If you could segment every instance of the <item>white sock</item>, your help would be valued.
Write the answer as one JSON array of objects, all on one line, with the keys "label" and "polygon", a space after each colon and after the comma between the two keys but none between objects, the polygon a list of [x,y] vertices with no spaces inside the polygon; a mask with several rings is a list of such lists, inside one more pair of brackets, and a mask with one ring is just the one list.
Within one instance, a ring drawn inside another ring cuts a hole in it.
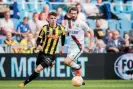
[{"label": "white sock", "polygon": [[72,61],[70,64],[70,67],[74,69],[79,69],[80,67],[78,64]]}]

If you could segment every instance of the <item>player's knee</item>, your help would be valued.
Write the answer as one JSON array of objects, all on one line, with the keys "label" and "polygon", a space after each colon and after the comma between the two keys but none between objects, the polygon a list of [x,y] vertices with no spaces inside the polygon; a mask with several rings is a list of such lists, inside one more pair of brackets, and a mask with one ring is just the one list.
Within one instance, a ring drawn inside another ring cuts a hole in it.
[{"label": "player's knee", "polygon": [[38,65],[36,69],[34,69],[36,70],[34,71],[38,73],[44,69],[41,65]]},{"label": "player's knee", "polygon": [[70,66],[70,64],[72,60],[71,59],[67,57],[64,61],[64,64]]}]

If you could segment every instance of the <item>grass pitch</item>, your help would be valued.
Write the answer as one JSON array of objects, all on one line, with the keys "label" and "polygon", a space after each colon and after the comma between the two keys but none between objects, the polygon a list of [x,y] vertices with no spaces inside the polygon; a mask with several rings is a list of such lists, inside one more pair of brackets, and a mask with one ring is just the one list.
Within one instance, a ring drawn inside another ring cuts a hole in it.
[{"label": "grass pitch", "polygon": [[7,81],[1,81],[0,79],[0,89],[133,89],[133,80],[85,80],[86,84],[87,85],[79,87],[75,87],[71,84],[71,80],[40,80],[42,81],[38,80],[35,80],[30,83],[23,88],[20,88],[18,85],[23,81],[11,81],[5,80]]}]

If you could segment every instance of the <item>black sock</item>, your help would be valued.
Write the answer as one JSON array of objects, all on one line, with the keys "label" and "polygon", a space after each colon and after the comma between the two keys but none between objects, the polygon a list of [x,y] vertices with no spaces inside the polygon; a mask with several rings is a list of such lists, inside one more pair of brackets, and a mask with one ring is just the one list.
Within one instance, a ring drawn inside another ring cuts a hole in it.
[{"label": "black sock", "polygon": [[34,79],[40,74],[34,71],[30,76],[29,78],[24,81],[24,85],[28,84],[30,82]]}]

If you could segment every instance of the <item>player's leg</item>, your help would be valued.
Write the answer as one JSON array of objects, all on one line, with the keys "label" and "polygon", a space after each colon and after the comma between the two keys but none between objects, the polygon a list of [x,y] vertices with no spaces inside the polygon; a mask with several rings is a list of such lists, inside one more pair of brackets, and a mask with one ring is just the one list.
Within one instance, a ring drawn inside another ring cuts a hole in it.
[{"label": "player's leg", "polygon": [[82,74],[81,69],[77,70],[73,69],[71,69],[73,76],[81,76]]},{"label": "player's leg", "polygon": [[[81,70],[81,69],[76,70],[78,69],[73,69],[72,67],[72,72],[73,76],[81,76],[82,75]],[[76,54],[73,60],[76,64],[76,62],[77,58],[81,55],[83,51],[79,51],[81,52],[77,53],[77,56]],[[81,66],[81,65],[80,64],[80,66]]]},{"label": "player's leg", "polygon": [[[75,70],[76,69],[72,69],[72,72],[73,76],[81,76],[82,74],[81,69]],[[76,55],[73,61],[76,62],[76,59],[83,53],[83,49],[80,53],[77,54],[79,55]],[[82,85],[85,85],[85,82],[83,82]]]},{"label": "player's leg", "polygon": [[64,59],[64,63],[72,68],[72,71],[78,70],[74,73],[75,72],[72,72],[74,76],[79,75],[80,76],[81,75],[81,71],[78,71],[81,69],[81,65],[80,65],[76,63],[76,59],[81,55],[82,51],[76,48],[71,50],[70,51],[65,60]]},{"label": "player's leg", "polygon": [[48,55],[49,56],[45,55],[40,55],[37,60],[36,64],[37,66],[35,70],[31,76],[22,83],[21,82],[20,87],[23,87],[37,77],[38,77],[40,71],[44,70],[43,69],[48,67],[51,66],[53,59],[53,57],[52,57]]},{"label": "player's leg", "polygon": [[19,85],[21,87],[23,87],[30,82],[36,78],[37,78],[41,70],[42,71],[44,68],[40,63],[36,68],[35,70],[24,82]]},{"label": "player's leg", "polygon": [[23,87],[37,77],[40,71],[43,70],[43,67],[41,63],[43,63],[43,59],[42,61],[43,57],[44,54],[41,52],[39,52],[36,63],[36,67],[37,66],[33,73],[22,83],[18,86]]},{"label": "player's leg", "polygon": [[[73,76],[81,76],[82,74],[81,69],[75,69],[71,68]],[[76,59],[82,54],[82,50],[76,57],[75,55],[75,59],[73,60],[76,64]],[[83,82],[82,85],[85,85],[85,82]]]},{"label": "player's leg", "polygon": [[77,70],[81,68],[81,66],[75,62],[69,57],[67,56],[64,61],[64,64],[71,67],[71,68],[76,69],[77,69]]},{"label": "player's leg", "polygon": [[[71,67],[72,72],[73,76],[81,76],[82,72],[81,74],[81,65],[80,65],[76,63],[76,59],[81,55],[83,51],[78,49],[72,49],[67,56],[67,57],[64,61],[65,64]],[[82,85],[85,85],[85,82],[83,82]]]}]

